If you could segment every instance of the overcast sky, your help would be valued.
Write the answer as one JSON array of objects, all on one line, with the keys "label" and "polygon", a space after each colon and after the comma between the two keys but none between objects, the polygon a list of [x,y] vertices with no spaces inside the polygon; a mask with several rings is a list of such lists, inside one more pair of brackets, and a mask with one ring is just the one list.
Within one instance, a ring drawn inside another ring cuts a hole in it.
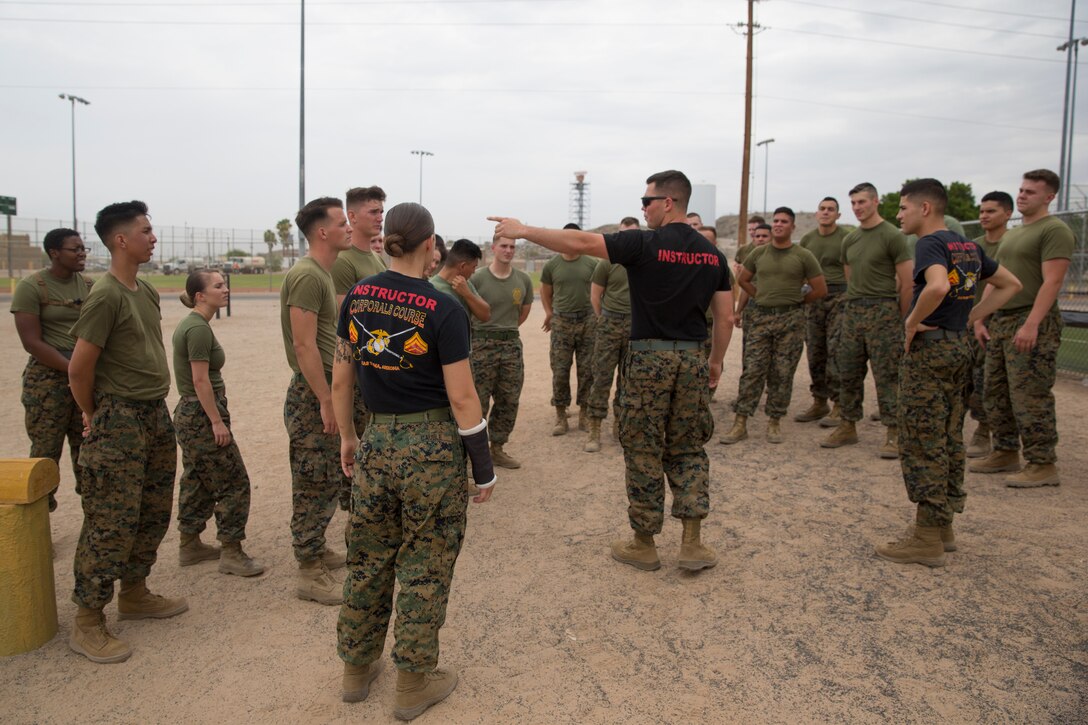
[{"label": "overcast sky", "polygon": [[[326,0],[306,3],[306,196],[341,195],[349,186],[379,184],[393,202],[418,200],[420,160],[409,151],[424,148],[423,198],[446,237],[489,235],[488,214],[513,214],[531,223],[557,227],[568,220],[569,187],[575,170],[588,170],[592,225],[640,214],[638,201],[649,173],[673,167],[717,188],[717,214],[735,213],[739,205],[743,137],[744,35],[733,25],[746,17],[744,0]],[[299,2],[0,0],[0,195],[18,196],[20,216],[71,221],[70,106],[57,95],[72,92],[92,102],[76,108],[79,217],[88,221],[107,202],[137,198],[149,203],[156,224],[265,229],[298,210]],[[844,198],[852,184],[869,179],[883,192],[919,175],[965,181],[980,195],[995,188],[1015,192],[1021,171],[1058,165],[1065,64],[1056,47],[1068,35],[1070,0],[881,0],[766,0],[757,4],[754,142],[771,136],[768,204],[812,210],[825,194]],[[753,150],[751,210],[763,207],[764,151]],[[1073,181],[1088,184],[1088,133],[1076,134]],[[1088,36],[1088,3],[1080,2],[1076,34]],[[1088,104],[1078,102],[1078,129],[1088,129]]]}]

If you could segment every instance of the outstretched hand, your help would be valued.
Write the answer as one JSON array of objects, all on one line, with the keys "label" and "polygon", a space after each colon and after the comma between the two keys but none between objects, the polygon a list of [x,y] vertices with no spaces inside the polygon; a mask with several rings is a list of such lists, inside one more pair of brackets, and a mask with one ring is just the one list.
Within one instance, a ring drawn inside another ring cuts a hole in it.
[{"label": "outstretched hand", "polygon": [[513,217],[493,216],[488,216],[487,220],[496,222],[495,235],[501,237],[509,239],[523,239],[527,231],[528,227],[519,220]]}]

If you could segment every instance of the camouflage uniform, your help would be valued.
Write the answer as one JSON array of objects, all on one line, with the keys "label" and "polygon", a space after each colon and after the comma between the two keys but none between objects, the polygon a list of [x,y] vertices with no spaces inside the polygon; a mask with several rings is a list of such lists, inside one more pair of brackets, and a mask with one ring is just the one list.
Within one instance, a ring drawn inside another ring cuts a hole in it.
[{"label": "camouflage uniform", "polygon": [[[72,395],[66,374],[51,368],[39,362],[32,356],[23,372],[21,401],[25,411],[25,428],[31,441],[30,458],[43,457],[50,458],[59,464],[65,439],[67,437],[76,485],[76,493],[80,495],[82,474],[78,462],[80,449],[83,442],[83,425],[81,412]],[[49,511],[56,510],[55,490],[49,494]]]},{"label": "camouflage uniform", "polygon": [[344,476],[339,463],[339,435],[324,434],[319,402],[301,373],[295,373],[288,388],[284,406],[284,420],[290,441],[289,454],[292,476],[292,511],[291,528],[295,558],[302,563],[320,558],[325,545],[325,532],[334,514],[341,491],[346,487],[350,490],[351,482]]},{"label": "camouflage uniform", "polygon": [[133,582],[145,579],[156,560],[157,549],[169,526],[176,469],[176,446],[174,429],[164,400],[139,401],[98,393],[90,432],[80,451],[79,464],[82,468],[82,501],[84,519],[74,563],[75,585],[72,599],[77,605],[91,609],[101,609],[113,598],[115,580]]},{"label": "camouflage uniform", "polygon": [[631,315],[616,314],[606,309],[596,323],[596,335],[593,358],[593,380],[588,401],[588,413],[591,418],[602,419],[607,417],[609,397],[614,376],[616,379],[616,393],[613,399],[613,413],[618,417],[621,397],[624,383],[622,362],[628,350],[631,324]]},{"label": "camouflage uniform", "polygon": [[695,343],[690,350],[669,351],[631,350],[623,362],[625,385],[620,404],[620,438],[624,453],[630,523],[635,532],[654,535],[662,531],[664,512],[664,481],[666,477],[673,496],[671,515],[683,519],[703,519],[709,513],[709,462],[704,447],[713,434],[713,422],[709,407],[708,364],[701,350],[701,343]]},{"label": "camouflage uniform", "polygon": [[[185,396],[180,399],[174,410],[174,420],[178,442],[182,450],[183,471],[179,481],[178,512],[179,532],[186,534],[198,534],[204,531],[208,519],[214,514],[216,519],[217,537],[220,542],[231,543],[244,540],[250,505],[250,483],[247,471],[235,440],[222,447],[216,445],[211,423],[200,402],[195,396]],[[227,429],[231,428],[226,396],[221,391],[215,394],[218,410]]]},{"label": "camouflage uniform", "polygon": [[829,284],[829,290],[826,296],[806,306],[806,343],[807,359],[811,380],[810,391],[813,397],[827,399],[837,403],[839,398],[840,379],[837,356],[841,333],[841,322],[844,299],[844,286],[835,285],[837,291],[832,292]]},{"label": "camouflage uniform", "polygon": [[857,423],[863,416],[864,380],[867,373],[866,360],[872,365],[882,425],[895,426],[897,419],[897,367],[902,354],[904,339],[904,331],[897,300],[889,298],[885,299],[863,298],[845,301],[840,330],[838,357],[841,386],[839,402],[843,420]]},{"label": "camouflage uniform", "polygon": [[994,435],[994,449],[1001,451],[1018,451],[1022,440],[1024,458],[1031,464],[1055,464],[1057,440],[1055,402],[1052,390],[1056,380],[1056,362],[1063,326],[1060,313],[1056,308],[1049,311],[1040,324],[1036,346],[1027,353],[1018,353],[1013,342],[1016,332],[1026,321],[1031,308],[996,312],[988,325],[990,340],[986,346],[985,391],[985,411]]},{"label": "camouflage uniform", "polygon": [[[486,419],[491,408],[491,416],[488,423],[489,438],[492,443],[498,445],[507,443],[516,422],[524,376],[523,348],[517,330],[503,331],[486,331],[476,330],[473,334],[471,361],[475,385],[482,409],[483,415]],[[493,410],[490,405],[493,397],[494,401]]]},{"label": "camouflage uniform", "polygon": [[464,492],[467,481],[464,450],[454,422],[388,423],[371,422],[355,457],[355,491],[348,529],[348,575],[344,585],[344,601],[337,624],[338,652],[342,660],[359,666],[376,661],[382,654],[391,612],[395,580],[399,581],[392,658],[399,671],[426,672],[436,667],[439,655],[439,631],[444,622],[453,570],[464,538],[468,495]]},{"label": "camouflage uniform", "polygon": [[584,313],[553,313],[551,324],[550,349],[550,363],[553,375],[551,406],[570,406],[572,399],[570,384],[570,371],[576,357],[577,375],[577,402],[579,406],[587,405],[593,380],[592,359],[596,323],[594,314],[588,311]]},{"label": "camouflage uniform", "polygon": [[963,426],[964,405],[963,390],[969,374],[971,354],[966,336],[958,339],[923,340],[917,337],[912,340],[911,351],[902,357],[899,370],[898,441],[902,473],[910,501],[917,504],[917,524],[924,526],[938,527],[952,524],[954,514],[963,513],[965,500]]},{"label": "camouflage uniform", "polygon": [[966,383],[965,392],[966,405],[973,419],[983,425],[987,424],[987,418],[985,413],[984,394],[986,349],[971,335],[969,339],[972,360]]},{"label": "camouflage uniform", "polygon": [[745,309],[746,324],[743,371],[739,383],[738,399],[734,407],[734,413],[748,417],[755,412],[766,381],[767,389],[766,414],[773,419],[782,418],[787,412],[792,394],[793,379],[804,345],[805,325],[805,313],[800,304],[789,309],[766,308],[750,302]]}]

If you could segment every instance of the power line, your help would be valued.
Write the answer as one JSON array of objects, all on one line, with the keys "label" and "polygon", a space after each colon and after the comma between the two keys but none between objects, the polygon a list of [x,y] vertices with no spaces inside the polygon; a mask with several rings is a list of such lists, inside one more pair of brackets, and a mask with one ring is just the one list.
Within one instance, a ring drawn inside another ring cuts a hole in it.
[{"label": "power line", "polygon": [[[72,0],[0,0],[0,5],[68,6],[83,7],[203,7],[239,7],[254,8],[278,6],[298,7],[298,1],[279,0],[252,2],[187,2],[183,1],[167,2],[117,2],[111,1],[89,2],[80,2]],[[542,3],[570,2],[573,0],[324,0],[311,3],[311,5],[346,6],[431,4],[432,5]]]},{"label": "power line", "polygon": [[[598,22],[576,21],[545,21],[541,22],[511,21],[385,21],[363,20],[357,21],[338,20],[334,21],[307,21],[307,25],[343,26],[402,27],[633,27],[676,27],[691,28],[691,21],[662,22],[648,21],[602,21]],[[99,19],[0,17],[1,22],[57,23],[115,25],[206,26],[283,26],[298,27],[298,21],[265,21],[249,20],[227,21],[181,20]],[[731,23],[717,22],[704,22],[699,27],[731,27]]]},{"label": "power line", "polygon": [[[985,13],[1041,20],[1052,20],[1066,22],[1069,18],[1062,17],[1038,15],[1008,11],[994,10],[987,8],[971,7],[932,0],[898,0],[901,2],[905,2],[951,9]],[[1076,22],[1088,22],[1085,20],[1080,20]]]}]

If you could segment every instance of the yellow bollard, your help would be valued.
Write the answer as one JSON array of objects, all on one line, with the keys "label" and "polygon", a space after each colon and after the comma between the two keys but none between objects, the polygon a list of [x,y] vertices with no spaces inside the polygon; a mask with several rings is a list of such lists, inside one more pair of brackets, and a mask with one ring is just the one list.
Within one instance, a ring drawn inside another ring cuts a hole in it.
[{"label": "yellow bollard", "polygon": [[37,458],[33,459],[0,459],[0,656],[9,656],[31,651],[45,644],[55,636],[58,627],[47,494],[59,483],[59,468],[51,459]]}]

